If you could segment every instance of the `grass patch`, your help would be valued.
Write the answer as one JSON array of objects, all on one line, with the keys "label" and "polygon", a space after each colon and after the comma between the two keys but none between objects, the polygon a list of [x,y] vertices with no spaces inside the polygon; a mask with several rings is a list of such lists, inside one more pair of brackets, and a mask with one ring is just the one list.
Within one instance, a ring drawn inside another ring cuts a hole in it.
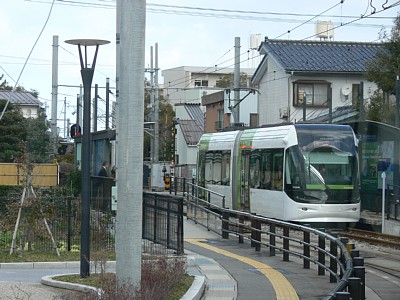
[{"label": "grass patch", "polygon": [[185,293],[186,293],[193,283],[195,277],[194,276],[190,276],[186,274],[178,285],[175,286],[168,297],[167,300],[172,300],[181,299]]},{"label": "grass patch", "polygon": [[111,281],[115,282],[115,274],[113,273],[96,273],[94,274],[90,274],[90,276],[86,278],[82,278],[81,279],[80,274],[74,274],[64,275],[53,277],[51,278],[54,280],[67,282],[86,285],[98,288],[102,288],[104,287],[104,283],[108,281],[108,282]]},{"label": "grass patch", "polygon": [[[116,278],[114,273],[108,273],[102,274],[96,273],[98,274],[91,274],[90,277],[84,278],[80,278],[80,274],[72,275],[64,275],[51,278],[55,280],[67,282],[72,283],[81,284],[103,289],[103,288],[107,288],[110,282],[115,283]],[[191,286],[194,280],[194,276],[192,276],[185,274],[179,283],[174,286],[171,290],[167,299],[165,300],[176,300],[181,299]]]}]

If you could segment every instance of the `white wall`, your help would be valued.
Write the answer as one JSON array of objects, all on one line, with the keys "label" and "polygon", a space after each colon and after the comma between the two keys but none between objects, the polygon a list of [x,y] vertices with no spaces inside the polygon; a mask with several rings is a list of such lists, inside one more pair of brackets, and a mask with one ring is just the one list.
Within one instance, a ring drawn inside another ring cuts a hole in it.
[{"label": "white wall", "polygon": [[[270,56],[268,59],[268,67],[259,84],[259,93],[258,97],[259,113],[259,125],[270,124],[275,124],[287,121],[280,118],[280,110],[289,107],[290,122],[297,122],[303,120],[303,108],[293,106],[293,82],[300,80],[324,80],[331,83],[332,91],[332,109],[352,104],[351,94],[346,98],[341,91],[342,87],[346,84],[359,84],[362,80],[364,83],[364,101],[367,103],[371,95],[377,88],[375,83],[366,81],[362,75],[337,74],[333,75],[318,75],[312,74],[308,76],[304,75],[299,75],[294,72],[293,74],[287,74]],[[312,108],[307,108],[306,119],[317,117],[328,113],[328,108]]]},{"label": "white wall", "polygon": [[288,79],[289,75],[285,73],[283,69],[278,66],[275,61],[268,57],[268,67],[259,84],[258,104],[259,110],[259,125],[274,124],[284,122],[284,120],[280,119],[279,110],[288,107],[289,98],[288,89]]},{"label": "white wall", "polygon": [[[246,91],[240,91],[240,99],[244,99],[239,105],[239,122],[245,124],[245,126],[250,126],[250,113],[258,113],[258,97],[257,93],[248,95],[245,99],[244,97],[249,93]],[[229,95],[224,92],[224,114],[233,113],[229,109]],[[234,105],[234,93],[235,92],[231,91],[230,96],[230,105]],[[230,121],[232,123],[234,123],[233,114],[231,114]]]}]

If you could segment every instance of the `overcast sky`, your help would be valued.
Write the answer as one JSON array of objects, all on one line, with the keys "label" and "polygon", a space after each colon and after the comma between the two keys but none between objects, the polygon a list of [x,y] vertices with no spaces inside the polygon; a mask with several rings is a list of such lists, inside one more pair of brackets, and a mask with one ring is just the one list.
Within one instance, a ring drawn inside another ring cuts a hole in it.
[{"label": "overcast sky", "polygon": [[[249,48],[250,34],[260,34],[262,38],[279,39],[315,40],[315,21],[332,21],[335,27],[333,40],[344,41],[377,42],[382,25],[389,32],[400,6],[395,7],[382,11],[382,5],[388,6],[399,2],[394,0],[345,0],[342,5],[340,0],[288,0],[272,1],[250,0],[191,0],[173,1],[152,0],[147,2],[146,31],[146,69],[150,66],[150,47],[158,43],[159,53],[159,66],[161,70],[181,66],[193,66],[210,67],[217,65],[222,67],[233,66],[235,37],[241,37],[241,53],[245,53]],[[0,72],[10,85],[14,86],[16,80],[20,77],[19,84],[29,90],[34,89],[39,92],[40,100],[49,107],[47,111],[50,116],[52,75],[52,43],[54,34],[59,37],[59,100],[58,104],[59,118],[63,116],[63,102],[66,97],[68,116],[75,110],[78,88],[65,86],[81,85],[81,81],[78,51],[76,46],[68,45],[64,41],[70,39],[84,38],[108,40],[112,43],[100,47],[93,84],[104,86],[108,76],[111,86],[115,86],[115,64],[116,0],[56,0],[47,23],[22,74],[22,68],[48,18],[53,0],[1,0],[4,2],[0,11],[1,28],[0,59]],[[257,67],[258,59],[241,62],[241,68]],[[258,52],[252,51],[248,57],[256,56]]]}]

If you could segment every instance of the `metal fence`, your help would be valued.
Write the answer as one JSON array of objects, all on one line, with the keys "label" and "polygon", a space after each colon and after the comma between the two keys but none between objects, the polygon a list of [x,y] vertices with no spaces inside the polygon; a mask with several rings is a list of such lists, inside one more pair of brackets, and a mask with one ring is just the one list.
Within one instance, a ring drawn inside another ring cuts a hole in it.
[{"label": "metal fence", "polygon": [[[27,200],[25,204],[21,209],[21,217],[16,231],[17,217],[20,206],[20,198],[15,196],[13,197],[2,197],[0,200],[1,205],[0,216],[2,221],[0,229],[0,250],[5,251],[10,250],[12,240],[14,232],[16,233],[16,242],[17,250],[31,250],[45,252],[51,252],[55,251],[51,237],[55,240],[56,247],[62,251],[79,251],[80,247],[81,215],[81,199],[77,197],[49,194],[42,194],[34,201]],[[106,211],[102,207],[111,199],[100,197],[93,197],[91,200],[90,225],[90,246],[93,251],[114,251],[115,237],[115,219],[114,215],[110,210]],[[47,222],[50,232],[46,229],[45,222]]]},{"label": "metal fence", "polygon": [[387,190],[386,188],[387,194],[387,198],[386,200],[384,196],[382,196],[383,201],[386,201],[386,216],[389,221],[389,219],[400,220],[400,200],[399,196],[396,196],[395,191],[396,191],[400,190],[400,186],[391,184],[387,184]]},{"label": "metal fence", "polygon": [[[81,199],[77,197],[63,196],[51,194],[39,196],[35,202],[27,200],[21,210],[21,216],[16,236],[16,250],[21,251],[25,250],[51,253],[55,251],[51,236],[54,240],[59,251],[79,251],[81,239]],[[149,254],[162,254],[171,249],[177,254],[183,254],[183,198],[166,194],[149,193],[143,192],[143,234],[142,238],[143,252]],[[115,237],[116,213],[111,210],[110,197],[92,197],[90,215],[90,248],[92,252],[115,252]],[[20,195],[0,197],[0,251],[10,251],[19,208]],[[45,229],[44,220],[48,223],[51,234]]]},{"label": "metal fence", "polygon": [[183,237],[184,239],[183,226],[183,198],[166,194],[143,192],[143,215],[142,238],[158,245],[162,245],[166,248],[175,250],[177,255],[183,254],[184,250],[184,244]]}]

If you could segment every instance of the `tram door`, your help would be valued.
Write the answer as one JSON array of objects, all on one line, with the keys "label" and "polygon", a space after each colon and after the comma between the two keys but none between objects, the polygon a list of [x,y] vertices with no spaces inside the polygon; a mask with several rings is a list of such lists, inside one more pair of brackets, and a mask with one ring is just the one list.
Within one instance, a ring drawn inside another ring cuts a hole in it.
[{"label": "tram door", "polygon": [[243,151],[241,156],[240,173],[240,210],[245,211],[250,211],[250,170],[249,172],[250,166],[250,151]]}]

